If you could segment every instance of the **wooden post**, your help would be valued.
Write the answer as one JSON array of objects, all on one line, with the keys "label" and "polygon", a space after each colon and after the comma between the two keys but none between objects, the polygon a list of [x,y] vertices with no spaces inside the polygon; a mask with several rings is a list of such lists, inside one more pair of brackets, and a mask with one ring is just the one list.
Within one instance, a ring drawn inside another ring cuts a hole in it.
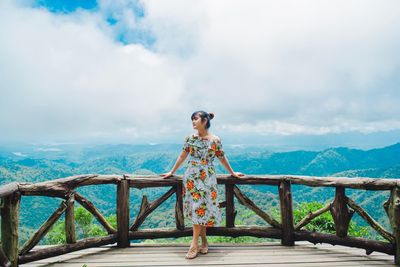
[{"label": "wooden post", "polygon": [[395,238],[395,263],[396,265],[400,265],[400,189],[399,187],[395,187],[391,190],[391,194],[389,200],[389,204],[387,207],[387,211],[391,225],[393,230],[393,234]]},{"label": "wooden post", "polygon": [[347,202],[345,194],[345,188],[343,187],[336,187],[335,199],[334,200],[330,208],[331,213],[334,221],[335,223],[336,235],[340,237],[345,237],[347,236],[349,224],[354,213],[354,210],[349,210],[347,206]]},{"label": "wooden post", "polygon": [[279,191],[280,201],[281,213],[282,235],[281,244],[285,246],[294,246],[294,225],[293,218],[292,201],[291,182],[288,180],[282,180],[279,185]]},{"label": "wooden post", "polygon": [[234,196],[234,185],[232,184],[226,184],[225,187],[226,210],[226,227],[235,227],[235,215]]},{"label": "wooden post", "polygon": [[129,236],[129,212],[130,192],[130,188],[125,176],[118,184],[117,189],[117,228],[118,234],[117,247],[130,247]]},{"label": "wooden post", "polygon": [[16,192],[11,195],[4,197],[4,206],[1,210],[1,240],[3,249],[5,254],[13,267],[18,266],[18,238],[19,216],[19,212],[21,195],[20,192]]},{"label": "wooden post", "polygon": [[65,216],[65,226],[66,242],[69,244],[76,243],[75,223],[74,218],[74,202],[75,200],[74,193],[71,193],[67,201],[67,204]]},{"label": "wooden post", "polygon": [[4,252],[1,246],[0,247],[0,266],[5,267],[11,267],[11,264]]},{"label": "wooden post", "polygon": [[175,186],[176,193],[176,197],[175,214],[176,224],[176,228],[180,230],[184,230],[185,226],[184,222],[183,207],[183,199],[182,192],[183,194],[182,187],[183,187],[181,183],[180,183]]}]

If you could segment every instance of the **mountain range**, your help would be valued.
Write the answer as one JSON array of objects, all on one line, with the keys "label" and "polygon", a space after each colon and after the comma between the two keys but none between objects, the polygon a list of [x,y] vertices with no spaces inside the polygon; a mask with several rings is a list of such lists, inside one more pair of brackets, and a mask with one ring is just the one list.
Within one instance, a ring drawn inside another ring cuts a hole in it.
[{"label": "mountain range", "polygon": [[[133,145],[124,144],[118,145],[94,145],[88,146],[72,145],[43,146],[31,145],[27,146],[0,148],[0,185],[15,181],[36,182],[65,177],[72,175],[93,173],[102,174],[158,174],[169,171],[173,166],[183,146],[173,144]],[[242,146],[225,144],[224,148],[228,159],[233,169],[246,174],[282,174],[324,176],[392,178],[400,178],[400,142],[390,146],[368,150],[354,149],[343,147],[331,148],[318,151],[299,150],[284,152],[273,152],[259,146]],[[31,232],[41,224],[59,204],[59,200],[45,197],[23,197],[21,205],[21,226],[27,232]],[[382,205],[389,195],[389,191],[372,191],[347,189],[346,194],[367,210],[378,222],[389,227],[388,221]],[[110,185],[84,187],[78,190],[92,201],[106,215],[115,214],[115,186]],[[241,185],[242,190],[256,203],[264,209],[268,210],[279,205],[276,188],[269,186],[249,186]],[[334,188],[315,188],[295,185],[293,189],[293,196],[294,204],[306,201],[317,201],[322,202],[331,201],[334,196]],[[165,214],[170,214],[173,218],[171,198],[159,208],[152,219],[148,219],[144,226],[155,227],[165,226]],[[141,197],[145,194],[154,199],[167,189],[150,188],[142,190],[132,189],[132,218],[139,209]],[[216,173],[227,173],[221,164],[216,159]],[[181,166],[176,174],[182,174],[184,170]],[[218,188],[222,195],[224,188]],[[259,223],[263,221],[251,220]],[[356,220],[363,221],[355,216]]]}]

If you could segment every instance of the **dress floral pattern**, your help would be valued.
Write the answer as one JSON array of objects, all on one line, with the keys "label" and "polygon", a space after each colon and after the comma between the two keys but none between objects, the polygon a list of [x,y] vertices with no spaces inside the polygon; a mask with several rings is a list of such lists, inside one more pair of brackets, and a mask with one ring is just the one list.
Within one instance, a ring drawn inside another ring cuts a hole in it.
[{"label": "dress floral pattern", "polygon": [[215,157],[223,158],[225,153],[224,152],[220,138],[212,139],[206,139],[191,133],[191,135],[185,136],[183,150],[189,152],[189,158],[183,178],[183,204],[184,214],[187,218],[191,219],[193,224],[198,224],[208,226],[208,227],[220,225],[221,221],[221,213],[219,207],[217,187],[217,181],[213,161]]}]

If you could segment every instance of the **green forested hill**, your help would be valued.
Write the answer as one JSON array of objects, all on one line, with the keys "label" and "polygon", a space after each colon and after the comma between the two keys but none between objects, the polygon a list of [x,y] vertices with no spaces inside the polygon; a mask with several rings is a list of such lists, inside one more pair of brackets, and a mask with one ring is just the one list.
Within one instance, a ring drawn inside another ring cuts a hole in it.
[{"label": "green forested hill", "polygon": [[[94,173],[103,174],[158,174],[171,170],[181,149],[181,145],[110,145],[88,146],[65,145],[54,147],[41,147],[31,146],[15,148],[0,148],[0,178],[1,184],[16,181],[36,182],[80,174]],[[225,145],[226,154],[234,170],[249,174],[293,174],[300,175],[393,178],[400,177],[400,143],[379,149],[361,150],[345,148],[332,148],[321,151],[272,152],[258,147],[241,147]],[[23,232],[27,235],[39,226],[59,204],[60,200],[41,197],[23,197],[21,209],[21,224]],[[387,220],[381,205],[388,197],[388,192],[376,192],[347,190],[347,194],[354,200],[361,205],[381,223],[387,226]],[[84,195],[94,202],[99,209],[106,215],[115,214],[115,186],[110,185],[84,187],[78,190]],[[268,211],[279,204],[276,187],[266,186],[241,186],[242,190],[256,203]],[[306,201],[315,201],[324,202],[333,198],[334,188],[312,188],[301,186],[293,186],[293,194],[294,204]],[[171,198],[146,220],[143,227],[158,227],[173,226],[173,204],[174,198]],[[138,211],[142,195],[147,194],[151,200],[162,194],[166,189],[153,188],[142,190],[132,189],[132,217]],[[243,209],[239,209],[239,216],[247,223],[253,223],[263,224],[263,221],[252,215]],[[226,173],[217,160],[217,173]],[[181,175],[184,171],[183,167],[177,172]],[[221,186],[220,191],[220,195],[224,192]]]},{"label": "green forested hill", "polygon": [[[29,147],[14,151],[10,149],[0,149],[0,176],[2,183],[13,181],[35,181],[51,179],[79,173],[135,173],[140,172],[157,174],[169,170],[175,162],[181,147],[177,145],[109,145],[86,147],[75,147],[71,145],[58,148],[41,148]],[[274,153],[251,147],[239,149],[235,146],[226,145],[225,150],[232,165],[238,171],[251,174],[297,174],[323,176],[333,175],[383,177],[399,177],[400,159],[400,143],[391,146],[367,151],[347,148],[333,148],[320,151],[303,151],[281,152]],[[223,168],[218,171],[224,172]]]}]

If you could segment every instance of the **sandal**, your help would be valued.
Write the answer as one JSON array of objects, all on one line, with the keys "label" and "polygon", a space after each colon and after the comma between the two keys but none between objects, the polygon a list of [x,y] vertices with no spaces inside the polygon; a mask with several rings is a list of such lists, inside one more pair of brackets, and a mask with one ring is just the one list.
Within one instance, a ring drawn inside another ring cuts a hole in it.
[{"label": "sandal", "polygon": [[192,259],[196,257],[197,257],[198,253],[198,248],[194,247],[190,247],[188,252],[187,253],[185,257],[187,259]]},{"label": "sandal", "polygon": [[208,245],[207,243],[205,247],[202,245],[200,249],[198,251],[202,254],[207,254],[208,252]]}]

